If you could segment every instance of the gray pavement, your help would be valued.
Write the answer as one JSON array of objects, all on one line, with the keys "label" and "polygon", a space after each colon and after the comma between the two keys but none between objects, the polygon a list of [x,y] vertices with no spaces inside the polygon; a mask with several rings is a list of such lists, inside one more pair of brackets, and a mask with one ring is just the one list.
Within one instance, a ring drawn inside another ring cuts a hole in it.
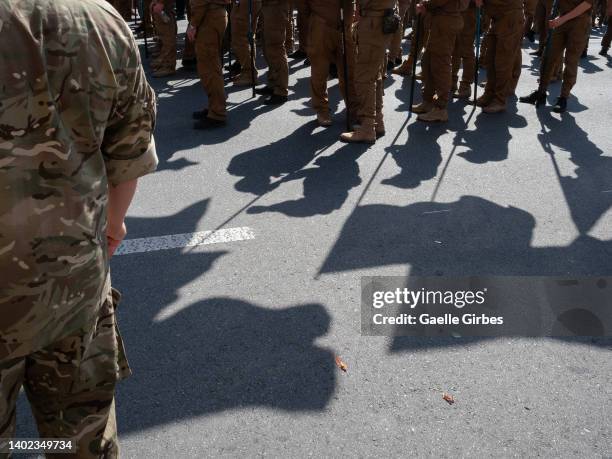
[{"label": "gray pavement", "polygon": [[[408,80],[386,79],[385,111],[387,134],[373,146],[345,145],[337,140],[344,127],[343,106],[338,100],[337,79],[330,82],[335,124],[326,130],[317,126],[308,103],[309,68],[292,60],[290,102],[279,108],[264,107],[247,89],[228,88],[229,126],[212,132],[192,131],[191,112],[205,106],[205,96],[194,73],[180,69],[175,77],[151,81],[159,95],[159,119],[156,131],[160,171],[143,179],[127,221],[129,239],[246,226],[254,231],[255,239],[116,257],[112,263],[114,285],[123,292],[119,321],[134,375],[119,385],[117,402],[122,451],[129,458],[256,457],[426,457],[612,457],[612,339],[426,339],[361,337],[360,332],[360,277],[366,275],[612,275],[612,91],[612,59],[597,56],[601,34],[597,29],[591,39],[589,59],[583,60],[577,86],[565,115],[520,104],[501,115],[485,115],[462,103],[452,103],[448,125],[426,125],[407,118]],[[526,43],[518,95],[529,93],[537,84],[537,66]],[[21,404],[20,430],[31,433],[32,426]],[[340,356],[349,365],[346,374],[335,367],[334,356]],[[445,390],[457,399],[452,407],[441,399]],[[549,100],[553,102],[560,88],[554,83]]]}]

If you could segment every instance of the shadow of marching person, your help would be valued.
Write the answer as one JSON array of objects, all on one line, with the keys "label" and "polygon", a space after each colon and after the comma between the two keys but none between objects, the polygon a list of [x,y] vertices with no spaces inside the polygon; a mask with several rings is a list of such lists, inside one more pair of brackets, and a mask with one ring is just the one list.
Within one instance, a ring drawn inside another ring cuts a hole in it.
[{"label": "shadow of marching person", "polygon": [[[544,150],[550,157],[573,220],[581,235],[587,235],[597,222],[612,206],[612,157],[604,155],[603,151],[589,140],[587,132],[580,128],[571,114],[566,112],[559,117],[554,115],[548,110],[538,110],[537,115],[543,130],[538,134],[538,138]],[[574,176],[562,176],[557,158],[562,158],[569,152],[569,160],[575,165]],[[553,149],[561,151],[556,153]]]},{"label": "shadow of marching person", "polygon": [[302,125],[292,133],[270,144],[241,153],[233,157],[227,169],[230,174],[241,178],[235,185],[235,190],[260,196],[274,189],[279,185],[280,181],[272,182],[272,178],[283,178],[285,175],[295,173],[307,165],[319,154],[337,141],[337,134],[329,129],[319,128],[315,121]]},{"label": "shadow of marching person", "polygon": [[279,212],[291,217],[307,217],[317,215],[326,215],[340,209],[348,197],[350,189],[359,186],[361,182],[359,166],[357,160],[367,149],[367,145],[359,144],[348,144],[338,149],[332,156],[319,156],[314,163],[314,167],[310,167],[288,175],[280,183],[303,179],[303,197],[296,200],[289,200],[266,206],[252,206],[246,212],[252,214],[268,212]]},{"label": "shadow of marching person", "polygon": [[[216,245],[188,249],[155,250],[112,257],[113,285],[122,292],[123,299],[118,308],[118,320],[133,375],[118,386],[117,407],[122,432],[131,432],[231,409],[262,406],[290,411],[312,411],[324,409],[335,388],[335,366],[332,352],[313,343],[327,333],[330,325],[330,316],[322,304],[302,304],[281,308],[277,305],[267,308],[239,299],[223,297],[208,298],[193,302],[192,297],[198,288],[206,289],[207,275],[223,256],[230,255],[226,245]],[[206,210],[209,200],[204,200],[173,216],[180,231],[195,231]],[[145,228],[155,228],[159,233],[171,231],[172,217],[130,219],[126,224],[135,227],[139,236],[148,235]],[[178,222],[179,215],[183,215],[185,221]]]},{"label": "shadow of marching person", "polygon": [[476,117],[475,122],[475,129],[471,130],[457,131],[457,137],[454,142],[455,145],[467,147],[468,150],[457,154],[470,162],[477,164],[484,164],[488,162],[498,162],[503,161],[508,158],[509,152],[509,144],[512,137],[510,129],[523,128],[527,126],[527,122],[525,118],[518,114],[518,110],[516,104],[512,103],[508,103],[508,107],[506,112],[493,115],[483,113],[479,113]]},{"label": "shadow of marching person", "polygon": [[442,161],[441,147],[438,143],[438,138],[446,132],[446,127],[439,124],[429,124],[415,121],[408,126],[408,139],[405,145],[394,144],[386,148],[393,158],[401,171],[395,176],[382,180],[383,184],[405,189],[415,189],[423,182],[434,178]]}]

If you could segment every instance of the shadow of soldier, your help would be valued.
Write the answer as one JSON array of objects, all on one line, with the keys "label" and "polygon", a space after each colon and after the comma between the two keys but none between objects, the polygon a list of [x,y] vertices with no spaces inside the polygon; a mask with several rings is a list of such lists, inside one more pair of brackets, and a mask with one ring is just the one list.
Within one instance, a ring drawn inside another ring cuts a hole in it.
[{"label": "shadow of soldier", "polygon": [[[555,117],[550,111],[540,110],[536,113],[543,129],[538,137],[543,149],[550,157],[563,192],[573,220],[581,235],[586,235],[598,221],[612,206],[612,157],[604,155],[602,150],[589,140],[587,133],[577,125],[575,118],[571,114],[566,112],[560,117]],[[561,176],[557,158],[562,159],[569,152],[569,159],[576,167],[572,176]]]},{"label": "shadow of soldier", "polygon": [[[284,177],[288,174],[295,174],[312,161],[312,159],[337,141],[337,134],[329,129],[319,128],[315,121],[302,125],[292,133],[270,144],[241,153],[232,158],[227,170],[230,174],[241,178],[235,185],[236,190],[257,195],[262,195],[274,189],[280,184],[280,180],[272,183],[272,178],[285,178],[285,182],[291,179]],[[300,138],[300,142],[295,141]]]},{"label": "shadow of soldier", "polygon": [[[469,162],[477,164],[484,164],[488,162],[496,162],[503,161],[508,158],[509,150],[509,144],[512,137],[510,129],[515,129],[527,127],[527,121],[523,116],[519,115],[517,106],[513,103],[509,103],[508,108],[506,112],[494,115],[480,113],[476,116],[475,123],[475,129],[471,130],[461,130],[457,132],[456,137],[453,142],[454,145],[467,147],[469,149],[458,154]],[[486,135],[482,134],[486,131]]]},{"label": "shadow of soldier", "polygon": [[229,298],[210,298],[192,304],[168,318],[159,321],[153,320],[143,327],[143,319],[135,313],[121,318],[121,326],[130,333],[126,342],[134,375],[121,384],[118,394],[118,416],[123,430],[128,432],[231,409],[262,406],[290,411],[311,411],[324,409],[335,389],[335,371],[333,355],[329,350],[313,345],[314,340],[327,332],[331,320],[321,304],[306,304],[271,310],[245,301]]},{"label": "shadow of soldier", "polygon": [[268,212],[279,212],[291,217],[307,217],[315,215],[326,215],[340,209],[348,197],[349,190],[361,184],[360,172],[357,160],[367,149],[368,145],[358,144],[348,144],[343,146],[330,156],[319,156],[314,163],[314,167],[310,167],[288,175],[286,179],[281,179],[281,183],[303,179],[303,197],[296,200],[289,200],[266,206],[251,206],[246,213],[253,214]]},{"label": "shadow of soldier", "polygon": [[[330,325],[330,318],[324,306],[317,304],[303,304],[285,308],[270,309],[238,299],[223,297],[209,298],[191,303],[179,291],[195,282],[201,283],[220,258],[230,252],[225,249],[199,249],[164,250],[113,257],[112,265],[113,285],[123,293],[123,304],[119,305],[118,320],[133,375],[118,386],[117,407],[121,431],[130,432],[234,408],[265,406],[291,411],[323,410],[335,388],[335,368],[332,352],[313,343],[316,339],[326,334]],[[127,224],[137,236],[150,236],[151,227],[159,234],[180,231],[195,231],[210,201],[203,200],[170,217],[128,219]]]},{"label": "shadow of soldier", "polygon": [[383,184],[405,189],[413,189],[419,187],[421,183],[436,177],[438,168],[442,161],[441,147],[438,143],[438,138],[446,132],[447,127],[439,124],[429,124],[416,121],[408,126],[408,137],[406,145],[392,145],[386,148],[387,152],[391,154],[397,165],[401,170],[398,174],[382,181]]}]

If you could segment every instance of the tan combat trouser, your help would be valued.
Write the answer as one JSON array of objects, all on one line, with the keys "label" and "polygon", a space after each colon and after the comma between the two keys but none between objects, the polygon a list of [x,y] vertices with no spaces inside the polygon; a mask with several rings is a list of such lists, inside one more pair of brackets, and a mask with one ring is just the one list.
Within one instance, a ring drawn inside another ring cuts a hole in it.
[{"label": "tan combat trouser", "polygon": [[[188,60],[195,59],[196,56],[195,51],[195,43],[189,39],[185,33],[185,38],[183,54],[183,60]],[[190,24],[191,16],[191,2],[187,0],[186,4],[186,8],[187,20]]]},{"label": "tan combat trouser", "polygon": [[262,8],[262,12],[264,19],[263,31],[264,37],[264,56],[268,64],[268,79],[267,86],[272,88],[275,95],[288,96],[288,65],[285,47],[286,30],[289,10],[287,0],[278,0],[276,1],[266,1]]},{"label": "tan combat trouser", "polygon": [[535,28],[539,36],[538,38],[539,42],[539,50],[543,50],[547,40],[548,34],[548,19],[550,15],[550,9],[547,0],[538,0],[537,4],[534,18]]},{"label": "tan combat trouser", "polygon": [[294,50],[294,31],[293,12],[293,8],[291,5],[288,9],[288,14],[287,18],[285,42],[285,50],[287,55],[291,54]]},{"label": "tan combat trouser", "polygon": [[[250,75],[252,65],[251,60],[251,54],[248,36],[249,30],[249,0],[244,0],[237,4],[233,5],[231,13],[231,40],[232,48],[237,59],[241,66],[241,72]],[[261,10],[261,0],[252,0],[252,19],[251,17],[253,37],[255,33],[258,17]],[[254,48],[254,55],[256,55],[256,51]],[[255,41],[253,44],[255,48]]]},{"label": "tan combat trouser", "polygon": [[[426,42],[429,36],[431,24],[431,14],[427,13],[421,16],[421,23],[419,32],[418,43],[419,44],[418,49],[415,45],[417,40],[415,33],[411,42],[408,59],[405,64],[407,66],[411,69],[415,59],[417,60],[420,58],[425,47]],[[420,16],[416,15],[414,21],[415,31],[417,26],[416,22]]]},{"label": "tan combat trouser", "polygon": [[307,0],[293,0],[292,4],[297,10],[297,19],[298,37],[299,43],[298,49],[305,52],[308,48],[309,43],[308,42],[309,34],[308,36],[309,28],[309,20],[311,13]]},{"label": "tan combat trouser", "polygon": [[481,42],[479,62],[480,67],[486,68],[489,47],[491,39],[488,33],[491,27],[491,20],[490,16],[483,11],[481,19],[481,31],[482,35]]},{"label": "tan combat trouser", "polygon": [[0,362],[0,439],[14,438],[16,431],[16,403],[20,388],[24,386],[41,438],[71,438],[76,444],[76,454],[63,457],[94,458],[117,458],[119,453],[114,402],[115,387],[117,382],[130,374],[116,320],[116,309],[120,295],[113,290],[102,304],[97,321],[91,332],[77,334],[62,339],[53,345],[29,355]]},{"label": "tan combat trouser", "polygon": [[612,15],[608,16],[608,23],[607,30],[602,40],[601,44],[602,48],[607,49],[605,50],[609,49],[612,42]]},{"label": "tan combat trouser", "polygon": [[487,71],[487,81],[483,98],[505,106],[507,97],[511,94],[517,54],[521,49],[522,36],[524,28],[524,18],[523,13],[521,9],[508,12],[498,17],[493,17],[490,29],[487,35],[489,42],[486,65]]},{"label": "tan combat trouser", "polygon": [[434,104],[439,108],[447,108],[452,83],[452,54],[455,47],[456,38],[463,28],[463,20],[461,16],[433,15],[431,19],[431,28],[422,61],[423,77],[423,100]]},{"label": "tan combat trouser", "polygon": [[404,22],[407,17],[406,13],[410,7],[411,0],[399,0],[399,14],[402,19],[400,26],[396,32],[393,36],[390,47],[389,54],[389,59],[392,61],[402,57],[401,41],[403,37],[405,29],[405,25]]},{"label": "tan combat trouser", "polygon": [[384,89],[383,84],[383,76],[385,72],[386,50],[393,35],[384,34],[382,30],[382,17],[378,16],[374,17],[367,16],[367,12],[361,16],[357,25],[356,54],[354,77],[355,89],[359,99],[358,117],[363,121],[374,123],[377,115],[382,115]]},{"label": "tan combat trouser", "polygon": [[576,82],[580,57],[585,48],[587,37],[587,31],[591,28],[590,14],[584,14],[576,18],[567,22],[553,31],[551,43],[551,47],[548,54],[548,63],[542,73],[540,84],[540,88],[545,90],[555,74],[555,69],[559,68],[565,50],[565,55],[563,76],[563,80],[560,97],[569,97],[572,89]]},{"label": "tan combat trouser", "polygon": [[477,14],[478,10],[471,6],[462,13],[463,21],[463,27],[460,33],[458,34],[453,52],[452,61],[452,75],[453,87],[457,86],[459,67],[463,67],[461,85],[471,85],[475,79],[475,55],[474,44],[476,29]]},{"label": "tan combat trouser", "polygon": [[169,21],[165,23],[162,18],[161,14],[155,14],[154,12],[153,17],[155,27],[160,43],[160,50],[158,59],[159,63],[159,70],[176,70],[176,53],[177,27],[174,13],[168,14]]},{"label": "tan combat trouser", "polygon": [[223,5],[210,5],[201,23],[198,27],[195,42],[195,46],[197,58],[197,69],[203,86],[208,96],[208,118],[222,121],[226,119],[226,99],[220,54],[224,35],[228,23],[227,10]]},{"label": "tan combat trouser", "polygon": [[[317,113],[329,115],[329,104],[327,86],[330,63],[334,63],[338,70],[339,86],[343,97],[346,103],[346,79],[344,73],[342,37],[341,30],[330,26],[324,19],[311,13],[308,35],[309,39],[308,56],[311,63],[311,77],[310,81],[312,104]],[[351,119],[356,118],[357,110],[357,95],[355,91],[354,80],[355,50],[354,44],[351,38],[351,22],[352,13],[346,19],[346,29],[345,34],[347,41],[346,45],[347,51],[348,89],[350,104],[347,110]]]}]

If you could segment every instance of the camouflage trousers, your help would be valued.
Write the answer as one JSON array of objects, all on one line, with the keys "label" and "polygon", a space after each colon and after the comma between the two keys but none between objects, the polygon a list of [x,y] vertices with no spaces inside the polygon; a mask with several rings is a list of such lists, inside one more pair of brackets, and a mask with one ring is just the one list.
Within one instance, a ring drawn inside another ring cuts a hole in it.
[{"label": "camouflage trousers", "polygon": [[48,457],[101,458],[118,458],[118,448],[114,398],[116,381],[130,374],[116,322],[115,312],[120,296],[114,289],[103,302],[95,327],[88,333],[69,336],[46,348],[26,356],[0,362],[0,440],[15,437],[16,413],[16,402],[21,386],[25,389],[41,438],[70,438],[76,443],[76,453],[67,455],[48,455]]}]

